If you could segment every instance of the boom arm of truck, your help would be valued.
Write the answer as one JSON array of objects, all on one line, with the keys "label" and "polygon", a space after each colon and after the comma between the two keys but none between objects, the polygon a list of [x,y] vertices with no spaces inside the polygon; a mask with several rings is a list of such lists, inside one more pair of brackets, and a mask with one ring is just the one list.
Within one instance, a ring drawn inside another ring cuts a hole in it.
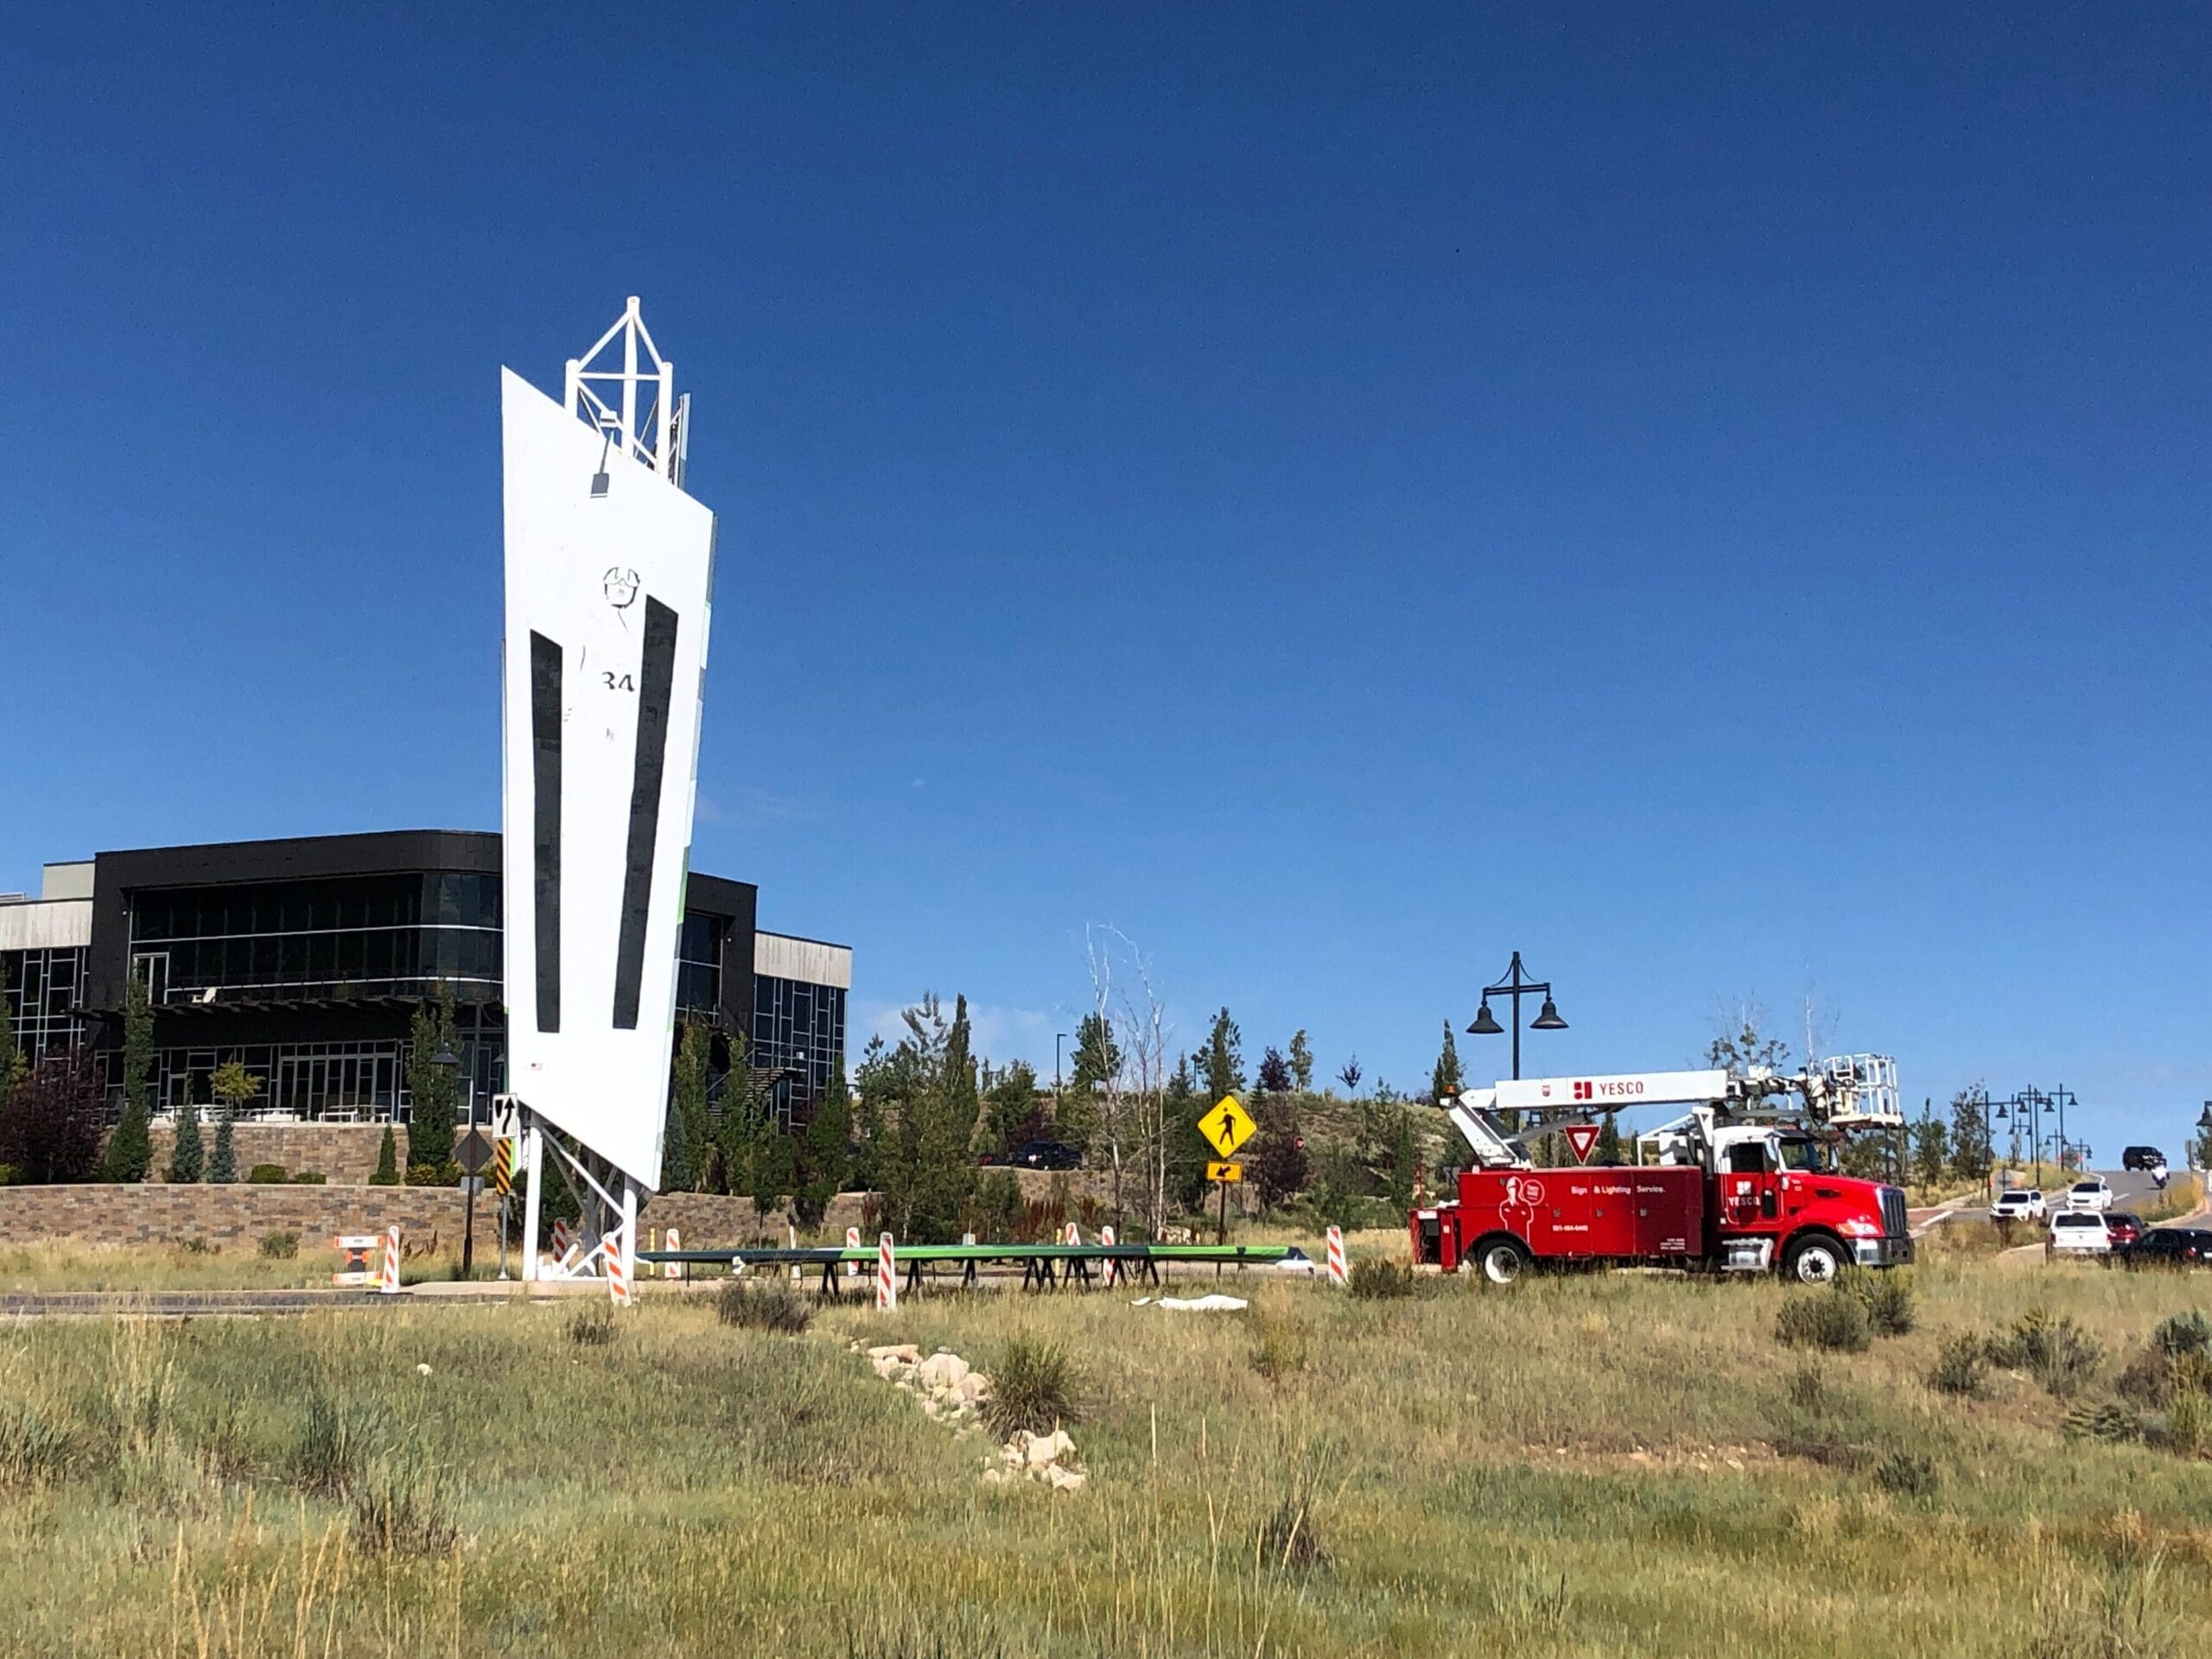
[{"label": "boom arm of truck", "polygon": [[1884,1055],[1834,1056],[1801,1073],[1736,1077],[1719,1070],[1508,1080],[1440,1103],[1466,1140],[1481,1168],[1528,1167],[1532,1163],[1523,1142],[1526,1131],[1508,1130],[1498,1114],[1510,1112],[1544,1120],[1562,1116],[1586,1118],[1602,1112],[1650,1106],[1688,1106],[1707,1135],[1716,1120],[1738,1121],[1801,1116],[1836,1128],[1901,1125],[1894,1059]]}]

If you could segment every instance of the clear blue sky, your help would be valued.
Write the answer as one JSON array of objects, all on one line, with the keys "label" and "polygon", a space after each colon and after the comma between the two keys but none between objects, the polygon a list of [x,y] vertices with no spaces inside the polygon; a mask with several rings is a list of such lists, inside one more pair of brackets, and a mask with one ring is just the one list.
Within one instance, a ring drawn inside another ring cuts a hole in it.
[{"label": "clear blue sky", "polygon": [[[2,886],[34,884],[39,861],[124,845],[498,821],[499,365],[550,385],[634,291],[697,405],[692,487],[721,515],[721,561],[695,864],[761,883],[763,923],[856,946],[855,1037],[925,987],[977,1002],[985,1047],[1043,1061],[1085,1001],[1084,924],[1115,923],[1149,954],[1185,1041],[1226,1001],[1251,1055],[1306,1026],[1321,1058],[1411,1086],[1516,947],[1557,985],[1571,1032],[1529,1042],[1534,1070],[1635,1069],[1690,1060],[1720,999],[1758,994],[1789,1027],[1809,985],[1845,1047],[1894,1051],[1913,1100],[1970,1082],[2073,1086],[2098,1140],[2178,1137],[2212,1086],[2208,877],[2212,42],[2196,8],[1853,8],[1815,23],[1744,10],[1262,6],[479,8],[19,10],[0,60],[0,321],[6,331]],[[1478,1076],[1503,1071],[1503,1043],[1462,1039]]]}]

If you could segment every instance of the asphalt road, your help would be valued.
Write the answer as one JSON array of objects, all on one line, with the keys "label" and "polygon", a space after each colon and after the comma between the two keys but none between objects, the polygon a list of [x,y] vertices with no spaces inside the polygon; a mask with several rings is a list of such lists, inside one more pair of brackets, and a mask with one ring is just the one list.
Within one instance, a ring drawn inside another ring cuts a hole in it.
[{"label": "asphalt road", "polygon": [[[2147,1173],[2114,1169],[2093,1172],[2102,1175],[2114,1194],[2112,1210],[2139,1213],[2162,1196]],[[1954,1217],[1982,1218],[1987,1215],[1987,1203],[1977,1196],[1929,1211],[1910,1212],[1915,1232]],[[2076,1176],[2062,1184],[2044,1186],[2044,1191],[2050,1208],[2063,1208],[2065,1192]]]}]

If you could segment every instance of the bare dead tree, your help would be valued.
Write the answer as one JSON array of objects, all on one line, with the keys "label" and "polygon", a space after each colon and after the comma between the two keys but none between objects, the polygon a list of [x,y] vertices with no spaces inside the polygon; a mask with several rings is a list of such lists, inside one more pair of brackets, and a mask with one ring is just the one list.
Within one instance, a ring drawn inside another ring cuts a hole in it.
[{"label": "bare dead tree", "polygon": [[1086,926],[1086,952],[1092,980],[1095,1011],[1113,1033],[1120,1065],[1104,1084],[1102,1133],[1111,1160],[1113,1206],[1118,1225],[1126,1213],[1130,1195],[1124,1177],[1135,1180],[1136,1205],[1154,1236],[1166,1221],[1173,1126],[1168,1122],[1166,1103],[1170,1078],[1167,1014],[1154,983],[1151,964],[1128,936],[1111,925]]}]

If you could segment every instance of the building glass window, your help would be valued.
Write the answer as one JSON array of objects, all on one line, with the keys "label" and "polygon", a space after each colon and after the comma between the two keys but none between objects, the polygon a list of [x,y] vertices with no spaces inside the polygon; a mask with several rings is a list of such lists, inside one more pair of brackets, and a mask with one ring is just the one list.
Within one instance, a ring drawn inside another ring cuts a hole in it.
[{"label": "building glass window", "polygon": [[33,1065],[77,1046],[85,1038],[84,1020],[79,1013],[88,950],[83,945],[0,951],[0,977],[4,979],[7,1006],[17,1047],[26,1061]]},{"label": "building glass window", "polygon": [[274,1001],[339,998],[359,995],[423,995],[442,978],[464,996],[474,987],[480,1000],[498,1001],[502,976],[499,884],[496,875],[444,872],[314,881],[270,881],[235,887],[142,891],[130,895],[130,950],[160,1001]]},{"label": "building glass window", "polygon": [[772,1072],[770,1084],[778,1115],[787,1125],[806,1117],[828,1089],[842,1060],[847,994],[844,988],[764,975],[754,976],[754,1018],[747,1058],[754,1071]]},{"label": "building glass window", "polygon": [[728,929],[728,918],[709,915],[687,913],[678,929],[677,1002],[679,1011],[711,1014],[721,1004],[721,960]]}]

